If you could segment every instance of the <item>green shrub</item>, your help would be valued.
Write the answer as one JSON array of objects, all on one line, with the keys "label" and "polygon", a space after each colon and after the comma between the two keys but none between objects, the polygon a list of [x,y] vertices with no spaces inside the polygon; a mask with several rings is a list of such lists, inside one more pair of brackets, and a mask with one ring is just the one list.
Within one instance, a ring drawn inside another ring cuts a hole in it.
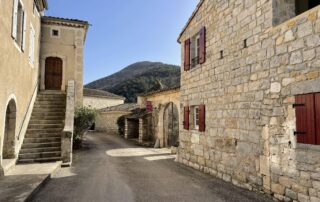
[{"label": "green shrub", "polygon": [[92,125],[95,121],[97,115],[96,111],[90,108],[86,107],[80,107],[75,110],[74,125],[74,142],[77,143],[82,142],[82,139],[84,134]]},{"label": "green shrub", "polygon": [[118,118],[117,122],[118,128],[118,132],[120,136],[124,136],[125,130],[125,118],[126,117],[122,116]]}]

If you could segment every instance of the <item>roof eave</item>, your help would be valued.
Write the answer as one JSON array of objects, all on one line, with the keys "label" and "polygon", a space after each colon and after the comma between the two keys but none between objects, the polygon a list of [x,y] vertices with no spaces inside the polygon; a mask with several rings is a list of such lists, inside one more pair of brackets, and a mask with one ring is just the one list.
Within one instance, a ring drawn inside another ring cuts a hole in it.
[{"label": "roof eave", "polygon": [[205,0],[200,0],[200,1],[197,6],[196,8],[187,22],[179,36],[177,40],[178,43],[181,44],[181,38],[184,33],[188,27],[190,23],[191,23],[193,19],[196,15],[200,8],[203,4]]}]

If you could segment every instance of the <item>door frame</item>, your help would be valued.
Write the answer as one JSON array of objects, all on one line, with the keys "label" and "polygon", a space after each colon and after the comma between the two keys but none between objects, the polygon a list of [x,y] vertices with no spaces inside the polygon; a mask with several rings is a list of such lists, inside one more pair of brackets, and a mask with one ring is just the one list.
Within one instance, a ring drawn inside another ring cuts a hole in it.
[{"label": "door frame", "polygon": [[40,89],[41,91],[45,91],[46,90],[45,83],[45,77],[46,63],[46,59],[50,57],[54,57],[59,58],[62,60],[62,82],[61,91],[65,91],[66,89],[66,84],[65,79],[66,67],[65,69],[66,63],[66,57],[62,55],[56,54],[46,54],[41,56],[41,63],[40,78],[41,82],[40,85]]}]

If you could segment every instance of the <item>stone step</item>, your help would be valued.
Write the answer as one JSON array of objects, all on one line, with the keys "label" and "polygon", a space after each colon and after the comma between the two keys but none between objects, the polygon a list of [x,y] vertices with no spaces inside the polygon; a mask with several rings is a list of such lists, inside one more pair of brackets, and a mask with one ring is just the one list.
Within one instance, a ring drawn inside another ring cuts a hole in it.
[{"label": "stone step", "polygon": [[61,94],[65,94],[65,92],[64,91],[56,90],[44,90],[46,91],[41,91],[40,90],[39,95],[47,95],[50,94],[48,95]]},{"label": "stone step", "polygon": [[42,116],[35,116],[33,114],[30,121],[37,120],[44,120],[48,121],[51,120],[57,120],[61,121],[59,120],[64,120],[65,118],[64,114],[63,116],[44,116],[46,117]]},{"label": "stone step", "polygon": [[31,129],[63,129],[64,125],[65,124],[59,123],[61,124],[29,124],[28,130]]},{"label": "stone step", "polygon": [[33,125],[31,124],[64,124],[64,119],[51,120],[47,120],[39,119],[38,120],[34,119],[33,120],[31,119],[29,123],[29,124]]},{"label": "stone step", "polygon": [[38,100],[35,102],[35,106],[50,105],[56,105],[60,106],[61,105],[65,106],[66,105],[66,101],[64,100]]},{"label": "stone step", "polygon": [[57,142],[61,142],[61,136],[57,137],[48,137],[36,138],[32,138],[28,137],[24,139],[24,143],[44,143]]},{"label": "stone step", "polygon": [[57,142],[43,143],[25,143],[22,145],[22,149],[40,148],[51,147],[61,147],[61,141]]},{"label": "stone step", "polygon": [[24,164],[33,163],[40,163],[51,162],[60,161],[61,159],[61,157],[51,157],[49,158],[45,158],[29,159],[20,159],[19,158],[18,163]]},{"label": "stone step", "polygon": [[50,97],[48,98],[44,97],[40,97],[36,99],[36,103],[42,104],[46,103],[53,104],[53,103],[62,104],[66,102],[65,98],[56,98],[54,97],[50,98]]},{"label": "stone step", "polygon": [[27,159],[34,159],[45,158],[60,157],[61,159],[61,151],[56,151],[52,152],[45,152],[31,153],[19,154],[19,158],[20,160]]},{"label": "stone step", "polygon": [[56,112],[58,113],[63,112],[63,113],[65,112],[65,108],[52,108],[45,106],[42,108],[35,108],[33,109],[33,113],[47,113]]},{"label": "stone step", "polygon": [[47,134],[45,133],[37,133],[33,134],[26,134],[25,138],[61,138],[62,133],[50,133],[52,134],[48,133]]},{"label": "stone step", "polygon": [[34,148],[22,149],[20,150],[20,154],[33,153],[48,152],[59,152],[61,151],[61,147],[45,147],[41,148]]},{"label": "stone step", "polygon": [[35,110],[36,109],[50,108],[51,109],[64,109],[66,108],[65,104],[35,104],[33,109]]},{"label": "stone step", "polygon": [[32,116],[38,117],[38,116],[42,117],[51,116],[65,116],[65,112],[34,112],[33,111]]},{"label": "stone step", "polygon": [[27,130],[27,134],[50,134],[55,133],[57,134],[62,132],[63,128],[61,129],[52,128],[50,129],[29,129]]}]

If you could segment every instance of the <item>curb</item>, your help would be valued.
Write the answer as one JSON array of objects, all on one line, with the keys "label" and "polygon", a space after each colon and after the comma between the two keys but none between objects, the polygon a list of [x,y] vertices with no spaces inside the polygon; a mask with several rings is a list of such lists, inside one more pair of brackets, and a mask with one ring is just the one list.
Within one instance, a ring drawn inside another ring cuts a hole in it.
[{"label": "curb", "polygon": [[57,167],[49,174],[44,179],[29,195],[24,201],[27,202],[31,202],[35,196],[36,195],[40,192],[42,188],[44,188],[46,184],[50,181],[53,175],[54,174],[61,168],[62,162],[58,162]]}]

